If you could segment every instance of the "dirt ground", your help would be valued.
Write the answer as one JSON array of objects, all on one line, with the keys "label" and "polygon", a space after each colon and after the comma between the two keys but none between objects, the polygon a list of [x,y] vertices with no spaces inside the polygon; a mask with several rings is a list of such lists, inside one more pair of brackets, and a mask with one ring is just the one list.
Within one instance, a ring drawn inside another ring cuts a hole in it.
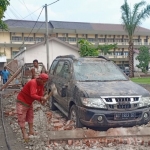
[{"label": "dirt ground", "polygon": [[[94,139],[78,140],[50,141],[49,138],[48,131],[53,131],[68,130],[68,132],[71,130],[77,130],[79,129],[75,129],[73,122],[69,120],[69,121],[58,111],[50,111],[48,105],[44,107],[42,106],[37,102],[34,103],[34,130],[39,133],[35,136],[30,136],[30,141],[27,143],[24,142],[22,138],[20,129],[17,123],[16,111],[15,106],[16,97],[17,93],[10,93],[6,95],[5,96],[3,100],[4,101],[5,101],[4,113],[7,120],[8,120],[13,131],[17,136],[17,141],[21,142],[24,146],[26,149],[35,150],[149,150],[150,148],[150,139],[146,137],[147,138],[131,138],[121,139],[119,138],[111,140],[107,139]],[[144,132],[148,134],[146,129],[150,129],[150,124],[139,126],[138,126],[130,128],[112,128],[106,131],[103,131],[107,133],[107,135],[123,135],[128,133],[129,134],[135,132],[142,133]],[[94,131],[91,129],[89,129],[89,132],[96,132],[98,133],[103,132],[101,131]],[[84,127],[83,130],[85,129]]]}]

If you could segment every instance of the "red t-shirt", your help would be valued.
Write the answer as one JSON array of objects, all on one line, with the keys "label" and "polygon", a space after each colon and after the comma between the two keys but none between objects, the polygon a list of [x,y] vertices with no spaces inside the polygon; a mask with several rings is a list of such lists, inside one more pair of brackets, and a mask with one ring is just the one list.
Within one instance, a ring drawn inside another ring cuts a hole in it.
[{"label": "red t-shirt", "polygon": [[43,97],[44,90],[44,86],[42,85],[38,85],[36,79],[33,79],[31,80],[25,84],[25,85],[18,95],[17,98],[19,100],[29,105],[31,105],[34,100],[42,101],[41,100],[42,95]]}]

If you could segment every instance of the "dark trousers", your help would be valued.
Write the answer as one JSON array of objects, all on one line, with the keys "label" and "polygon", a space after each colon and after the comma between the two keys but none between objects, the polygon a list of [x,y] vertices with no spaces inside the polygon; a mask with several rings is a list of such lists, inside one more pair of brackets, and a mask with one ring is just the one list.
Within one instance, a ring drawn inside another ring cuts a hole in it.
[{"label": "dark trousers", "polygon": [[3,79],[3,83],[4,85],[7,81],[7,79]]}]

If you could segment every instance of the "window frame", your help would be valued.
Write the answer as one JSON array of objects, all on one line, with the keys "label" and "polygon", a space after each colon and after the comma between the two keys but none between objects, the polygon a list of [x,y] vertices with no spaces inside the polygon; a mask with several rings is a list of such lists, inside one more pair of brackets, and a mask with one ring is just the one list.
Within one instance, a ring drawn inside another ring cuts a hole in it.
[{"label": "window frame", "polygon": [[[53,75],[58,63],[58,60],[54,60],[52,63],[52,65],[51,65],[49,70],[49,74]],[[56,61],[56,63],[53,69],[52,68],[54,63],[55,63]],[[52,72],[51,73],[51,71],[52,71]]]}]

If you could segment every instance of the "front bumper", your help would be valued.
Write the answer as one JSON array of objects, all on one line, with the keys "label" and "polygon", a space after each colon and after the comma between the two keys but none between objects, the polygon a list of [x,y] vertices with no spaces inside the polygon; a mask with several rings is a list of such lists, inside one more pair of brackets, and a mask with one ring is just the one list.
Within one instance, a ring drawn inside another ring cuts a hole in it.
[{"label": "front bumper", "polygon": [[[150,118],[150,108],[146,108],[133,110],[119,111],[101,110],[92,109],[80,107],[76,107],[78,108],[78,115],[82,124],[86,126],[93,127],[112,127],[129,126],[127,127],[132,126],[146,124],[149,122]],[[115,120],[114,117],[115,113],[135,113],[136,115],[136,117],[132,119],[119,120]],[[103,117],[102,121],[98,121],[98,117],[101,116]],[[146,118],[144,118],[144,113],[147,113],[148,115],[148,117]]]}]

